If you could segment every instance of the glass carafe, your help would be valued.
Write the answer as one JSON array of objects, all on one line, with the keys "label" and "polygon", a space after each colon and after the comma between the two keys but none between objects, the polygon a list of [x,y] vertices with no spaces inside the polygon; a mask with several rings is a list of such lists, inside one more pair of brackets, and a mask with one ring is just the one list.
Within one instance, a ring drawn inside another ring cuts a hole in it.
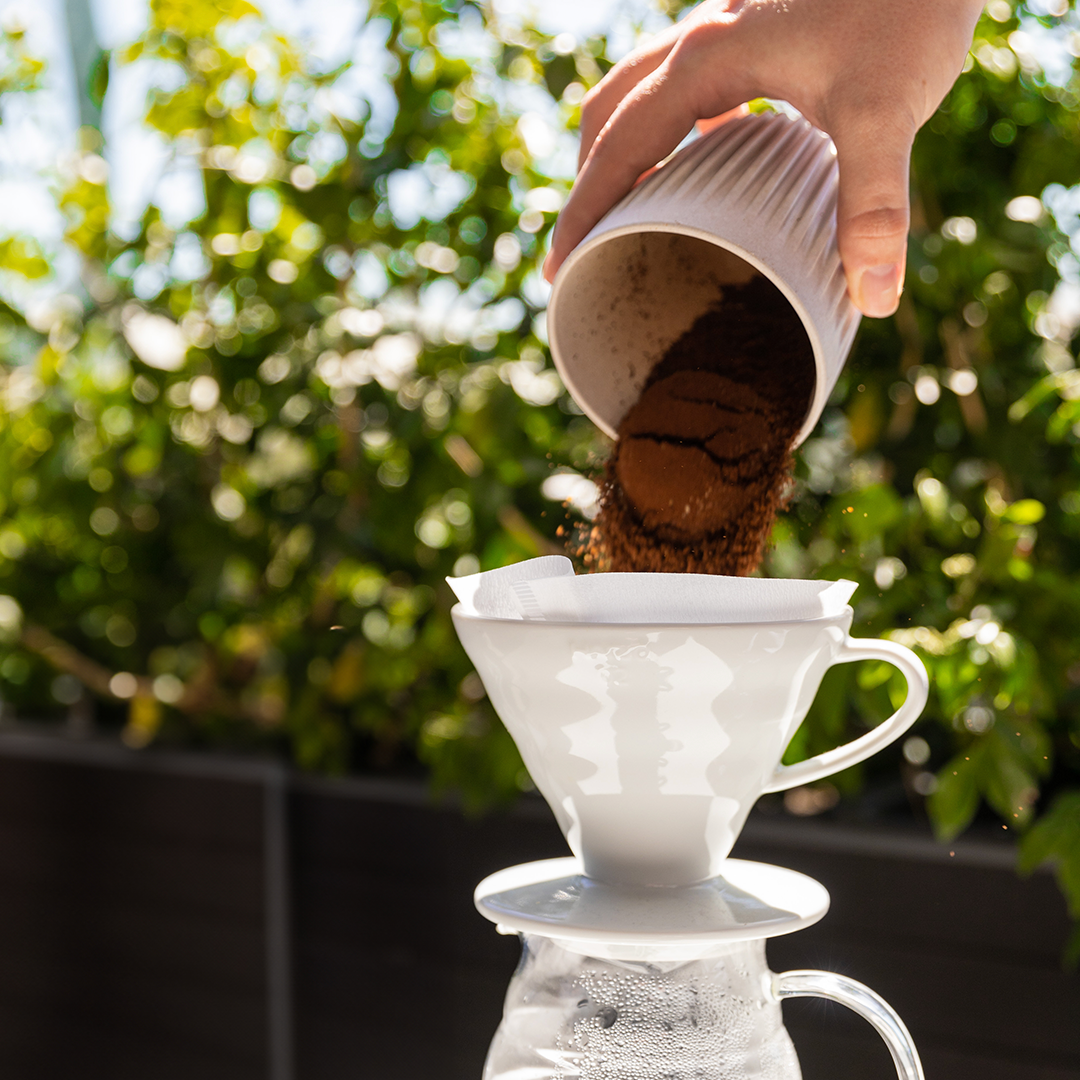
[{"label": "glass carafe", "polygon": [[835,974],[815,971],[769,972],[763,938],[711,948],[709,956],[689,961],[628,961],[591,957],[540,935],[523,935],[523,955],[507,994],[503,1018],[489,1050],[483,1080],[801,1080],[797,1055],[782,1021],[780,1002],[784,997],[815,996],[840,1002],[870,1021],[888,1045],[900,1080],[924,1080],[920,1060],[903,1022],[881,998],[862,984]]}]

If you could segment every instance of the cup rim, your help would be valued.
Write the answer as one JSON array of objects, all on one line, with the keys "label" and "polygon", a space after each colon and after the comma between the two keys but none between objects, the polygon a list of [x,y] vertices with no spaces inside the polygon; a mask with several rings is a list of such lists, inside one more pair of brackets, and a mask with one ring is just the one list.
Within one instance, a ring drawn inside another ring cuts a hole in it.
[{"label": "cup rim", "polygon": [[557,274],[547,306],[547,327],[551,352],[555,367],[567,390],[588,417],[609,437],[617,439],[617,422],[614,426],[594,408],[591,402],[579,394],[579,389],[564,360],[560,349],[557,313],[559,296],[566,289],[570,271],[587,255],[605,243],[625,236],[643,233],[666,233],[698,239],[728,251],[752,266],[776,287],[793,308],[809,340],[814,357],[815,377],[814,390],[793,447],[799,447],[811,434],[823,409],[824,384],[826,377],[824,347],[819,331],[806,306],[787,282],[776,271],[746,249],[707,230],[688,224],[657,221],[647,221],[604,229],[604,218],[594,228],[595,235],[588,237],[571,252]]},{"label": "cup rim", "polygon": [[508,626],[549,627],[563,629],[574,629],[606,627],[654,632],[659,629],[670,630],[715,629],[719,628],[748,629],[765,627],[822,626],[847,621],[849,625],[855,613],[852,605],[848,604],[837,614],[817,617],[812,619],[767,620],[750,622],[724,622],[712,623],[698,622],[684,623],[662,622],[597,622],[518,619],[471,614],[464,611],[461,602],[456,602],[449,611],[452,619],[476,623],[491,623]]}]

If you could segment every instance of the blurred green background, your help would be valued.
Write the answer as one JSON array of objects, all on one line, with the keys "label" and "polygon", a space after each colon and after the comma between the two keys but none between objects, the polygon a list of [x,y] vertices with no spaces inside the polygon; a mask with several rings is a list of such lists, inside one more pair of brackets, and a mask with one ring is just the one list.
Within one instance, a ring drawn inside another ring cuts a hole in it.
[{"label": "blurred green background", "polygon": [[[152,0],[148,26],[137,42],[84,67],[84,120],[77,143],[44,171],[67,231],[57,244],[16,228],[0,241],[0,685],[5,716],[115,729],[134,748],[156,743],[272,748],[310,770],[423,773],[476,809],[512,798],[531,783],[453,634],[446,577],[558,550],[588,519],[607,445],[564,392],[547,355],[540,260],[571,179],[582,96],[631,42],[542,32],[512,4],[372,2],[353,61],[327,70],[245,0]],[[857,579],[855,633],[890,636],[917,649],[932,674],[932,701],[914,734],[891,756],[787,797],[788,811],[813,814],[872,789],[930,819],[945,840],[980,820],[1019,835],[1023,871],[1049,861],[1080,920],[1080,379],[1071,342],[1080,320],[1079,18],[1064,0],[1019,5],[992,0],[961,79],[917,140],[913,168],[913,222],[906,291],[895,319],[867,323],[818,429],[799,454],[797,494],[777,530],[765,573]],[[172,167],[197,181],[201,204],[183,221],[160,189],[137,221],[120,220],[95,111],[108,96],[109,75],[140,64],[150,87],[143,115]],[[905,692],[889,666],[874,663],[833,669],[787,760],[833,746],[881,719]],[[36,93],[44,68],[10,19],[3,35],[2,107]],[[652,27],[679,13],[670,3],[647,13]]]}]

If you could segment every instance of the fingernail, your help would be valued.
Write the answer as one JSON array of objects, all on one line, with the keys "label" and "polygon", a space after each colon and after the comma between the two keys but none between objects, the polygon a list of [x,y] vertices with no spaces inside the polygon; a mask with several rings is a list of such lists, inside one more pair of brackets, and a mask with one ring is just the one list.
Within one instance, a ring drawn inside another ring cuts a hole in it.
[{"label": "fingernail", "polygon": [[544,261],[542,269],[542,275],[545,280],[551,283],[553,275],[552,271],[553,253],[549,252]]},{"label": "fingernail", "polygon": [[875,317],[884,317],[892,314],[897,306],[900,290],[900,267],[897,263],[872,267],[863,272],[859,282],[859,305],[866,314]]}]

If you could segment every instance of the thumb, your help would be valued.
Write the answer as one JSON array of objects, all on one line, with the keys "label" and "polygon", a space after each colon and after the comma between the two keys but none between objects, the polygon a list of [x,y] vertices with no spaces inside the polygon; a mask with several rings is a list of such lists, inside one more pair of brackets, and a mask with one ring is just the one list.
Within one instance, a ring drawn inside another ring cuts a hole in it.
[{"label": "thumb", "polygon": [[896,309],[903,286],[910,212],[909,195],[910,158],[914,127],[881,111],[860,109],[859,114],[832,132],[838,155],[839,189],[837,216],[839,249],[853,302],[864,314],[874,317],[890,316]]}]

